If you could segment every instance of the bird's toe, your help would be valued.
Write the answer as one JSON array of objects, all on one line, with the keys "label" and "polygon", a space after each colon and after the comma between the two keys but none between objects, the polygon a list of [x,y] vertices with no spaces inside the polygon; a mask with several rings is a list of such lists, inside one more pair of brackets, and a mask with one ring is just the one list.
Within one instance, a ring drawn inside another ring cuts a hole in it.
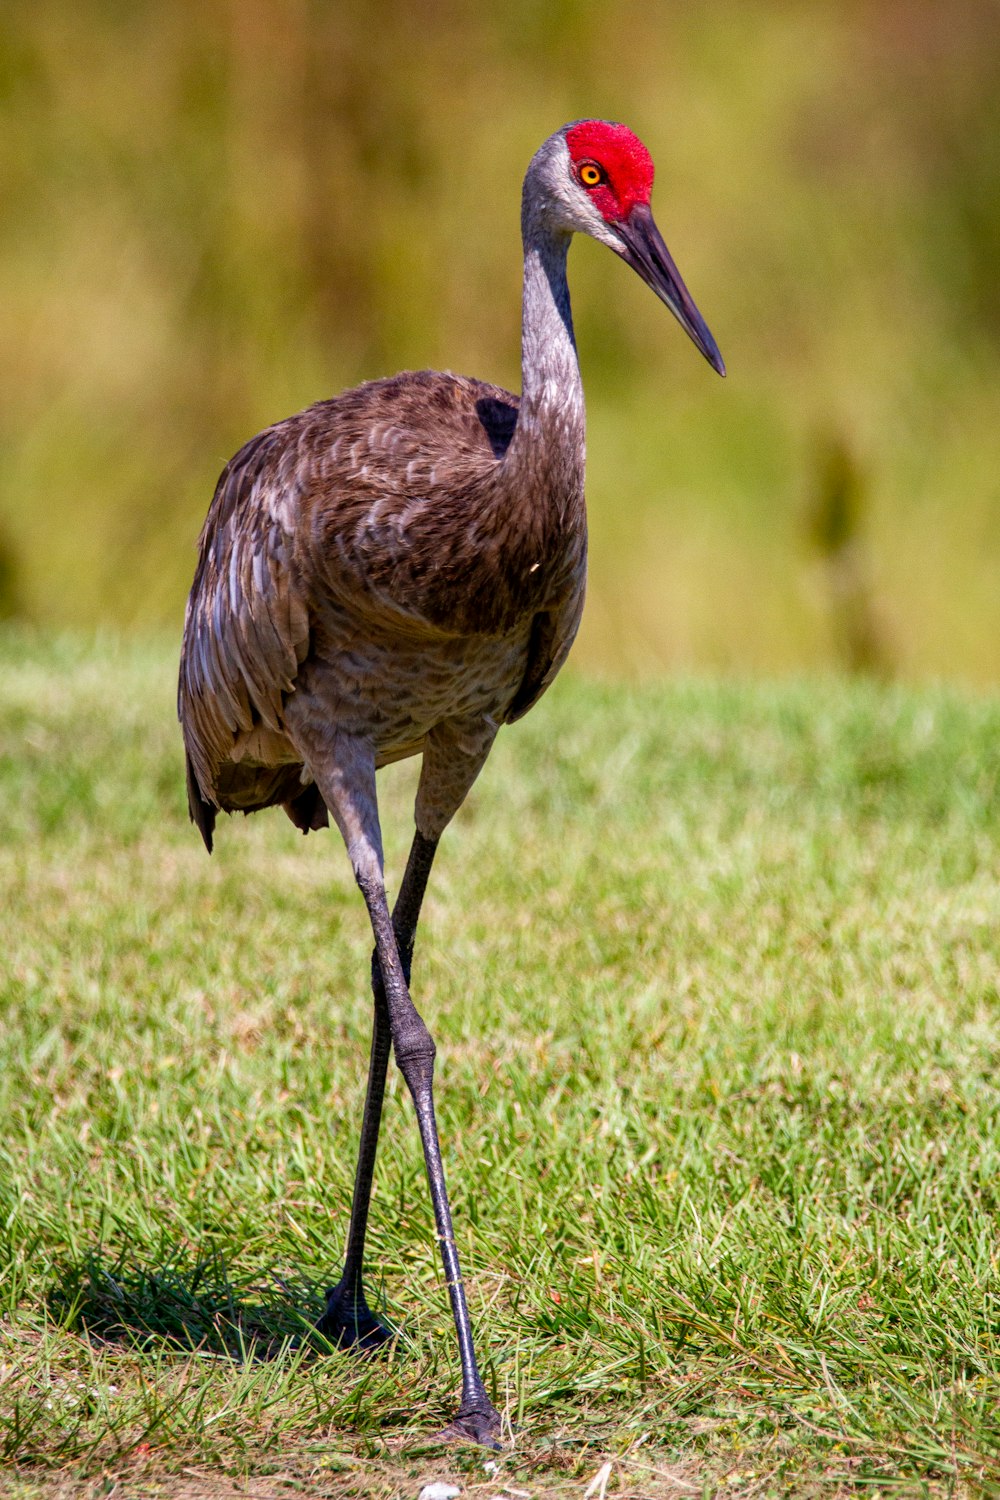
[{"label": "bird's toe", "polygon": [[394,1336],[393,1331],[380,1322],[369,1309],[363,1295],[351,1296],[339,1285],[328,1292],[327,1308],[315,1325],[316,1330],[336,1348],[354,1353],[373,1353],[382,1349]]},{"label": "bird's toe", "polygon": [[496,1451],[500,1449],[501,1418],[499,1414],[489,1403],[474,1407],[460,1408],[455,1417],[441,1433],[440,1438],[447,1442],[474,1443]]}]

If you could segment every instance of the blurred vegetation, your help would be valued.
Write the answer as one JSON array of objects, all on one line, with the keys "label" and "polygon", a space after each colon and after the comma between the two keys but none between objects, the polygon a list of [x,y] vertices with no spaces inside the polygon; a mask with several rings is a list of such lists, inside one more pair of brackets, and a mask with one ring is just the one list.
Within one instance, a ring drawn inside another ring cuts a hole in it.
[{"label": "blurred vegetation", "polygon": [[159,0],[8,0],[0,33],[0,383],[0,612],[41,622],[179,627],[197,533],[219,468],[239,443],[261,426],[345,385],[408,365],[453,368],[518,386],[519,182],[531,150],[562,121],[590,113],[625,119],[647,140],[658,163],[657,218],[730,366],[726,386],[714,378],[649,292],[593,243],[575,247],[570,268],[590,415],[591,595],[577,660],[596,670],[636,672],[691,665],[776,671],[828,664],[996,681],[1000,606],[1000,7],[992,0],[820,0],[800,7],[776,0],[469,6],[450,0]]}]

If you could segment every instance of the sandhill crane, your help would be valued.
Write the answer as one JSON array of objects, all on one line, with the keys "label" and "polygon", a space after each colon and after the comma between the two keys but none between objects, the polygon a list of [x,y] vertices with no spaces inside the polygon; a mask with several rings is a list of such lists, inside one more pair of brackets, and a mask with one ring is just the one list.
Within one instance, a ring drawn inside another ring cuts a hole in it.
[{"label": "sandhill crane", "polygon": [[[684,285],[651,216],[652,161],[642,142],[623,125],[589,119],[563,127],[544,142],[529,164],[521,197],[524,256],[521,397],[474,379],[427,371],[372,381],[278,423],[248,441],[222,472],[200,539],[198,565],[187,608],[179,685],[190,813],[211,852],[217,810],[251,812],[279,803],[303,833],[327,825],[329,812],[340,829],[373,927],[373,1038],[345,1262],[318,1327],[334,1344],[370,1352],[391,1336],[365,1302],[361,1264],[390,1046],[414,1100],[461,1359],[461,1404],[445,1435],[496,1446],[501,1423],[479,1376],[442,1168],[431,1087],[436,1045],[410,997],[410,967],[419,912],[438,841],[481,769],[500,726],[522,717],[548,687],[567,656],[580,620],[585,585],[584,404],[565,273],[572,233],[587,233],[622,257],[668,306],[712,367],[726,373],[717,345]],[[421,753],[412,847],[392,914],[387,903],[376,793],[378,767]]]}]

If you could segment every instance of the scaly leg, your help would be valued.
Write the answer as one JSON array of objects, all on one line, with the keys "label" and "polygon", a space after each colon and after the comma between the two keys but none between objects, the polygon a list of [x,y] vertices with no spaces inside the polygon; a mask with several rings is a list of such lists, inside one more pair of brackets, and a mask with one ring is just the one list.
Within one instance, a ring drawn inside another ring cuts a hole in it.
[{"label": "scaly leg", "polygon": [[394,1054],[414,1101],[422,1141],[439,1242],[458,1340],[462,1372],[462,1391],[458,1413],[446,1431],[448,1436],[465,1438],[496,1447],[501,1419],[487,1396],[478,1369],[444,1177],[433,1103],[433,1071],[436,1049],[431,1034],[411,1001],[396,943],[382,881],[362,872],[357,878],[371,917],[381,971],[384,977]]},{"label": "scaly leg", "polygon": [[[393,1051],[416,1106],[443,1264],[458,1338],[462,1372],[460,1409],[445,1434],[497,1446],[501,1418],[489,1400],[478,1371],[444,1177],[433,1105],[434,1042],[411,1000],[406,975],[385,894],[381,837],[376,803],[374,749],[369,741],[343,734],[312,715],[311,705],[300,700],[295,711],[297,740],[323,796],[344,837],[356,879],[368,906],[385,997]],[[493,722],[450,727],[429,736],[417,797],[416,822],[423,839],[435,842],[481,767],[497,729]]]}]

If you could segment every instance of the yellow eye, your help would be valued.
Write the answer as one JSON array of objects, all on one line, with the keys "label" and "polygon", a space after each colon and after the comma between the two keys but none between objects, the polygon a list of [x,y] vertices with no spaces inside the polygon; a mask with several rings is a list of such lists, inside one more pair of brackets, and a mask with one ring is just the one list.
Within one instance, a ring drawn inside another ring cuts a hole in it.
[{"label": "yellow eye", "polygon": [[584,163],[580,168],[579,175],[581,183],[585,186],[591,188],[597,186],[601,181],[603,175],[600,168],[593,163]]}]

